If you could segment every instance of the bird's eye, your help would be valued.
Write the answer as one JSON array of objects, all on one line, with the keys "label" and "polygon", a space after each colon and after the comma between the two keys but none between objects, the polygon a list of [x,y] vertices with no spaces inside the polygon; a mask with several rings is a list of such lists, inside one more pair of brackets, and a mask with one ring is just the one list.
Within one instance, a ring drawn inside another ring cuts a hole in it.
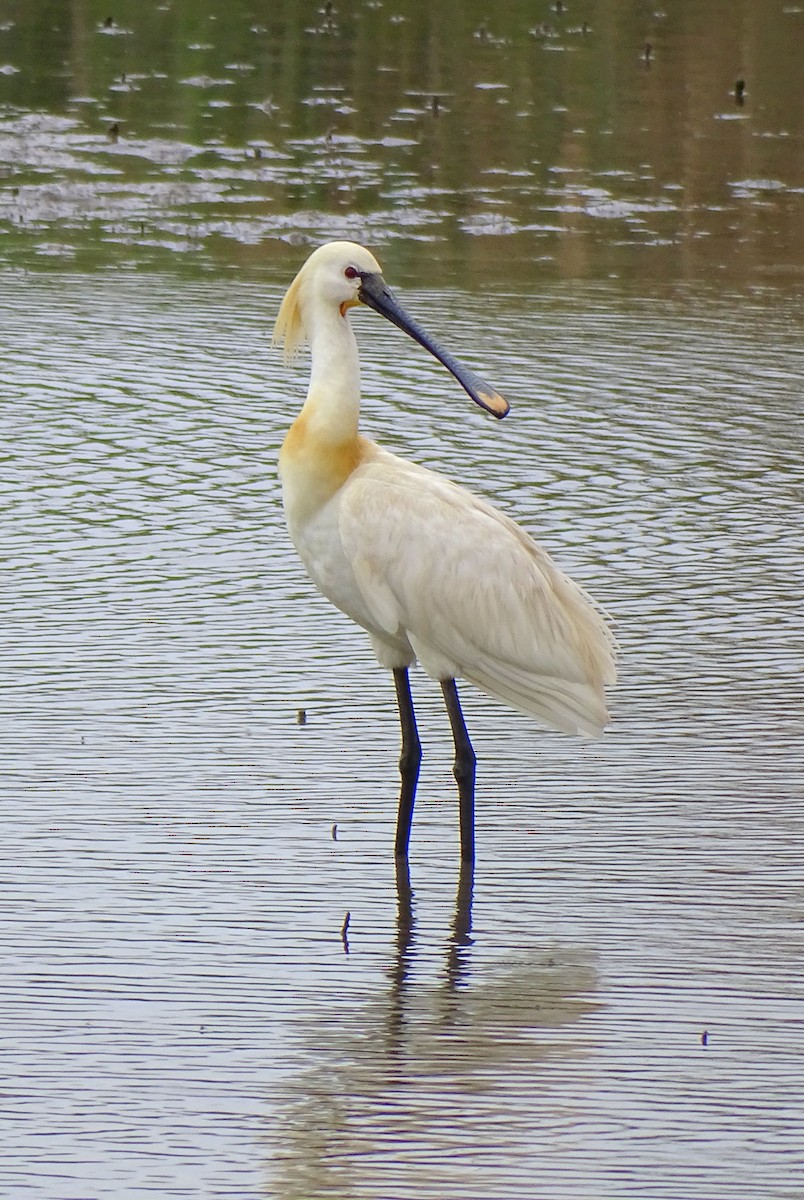
[{"label": "bird's eye", "polygon": [[347,266],[344,271],[344,274],[347,279],[353,280],[359,276],[359,272],[355,267],[351,266]]}]

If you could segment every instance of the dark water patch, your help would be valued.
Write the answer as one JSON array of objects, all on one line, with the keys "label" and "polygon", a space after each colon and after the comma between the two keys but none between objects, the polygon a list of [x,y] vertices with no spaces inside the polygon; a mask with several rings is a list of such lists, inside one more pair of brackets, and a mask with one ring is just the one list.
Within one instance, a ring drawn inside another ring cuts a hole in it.
[{"label": "dark water patch", "polygon": [[[0,218],[4,261],[24,265],[60,257],[91,267],[135,259],[163,268],[178,256],[215,266],[260,264],[283,256],[283,246],[347,235],[381,246],[402,239],[418,276],[434,283],[527,280],[535,271],[565,277],[769,278],[798,287],[802,268],[801,144],[803,133],[795,43],[802,14],[773,2],[682,4],[665,13],[602,11],[584,0],[563,13],[512,2],[490,20],[478,4],[427,10],[404,0],[393,13],[369,0],[341,13],[310,2],[266,18],[247,3],[143,9],[125,0],[109,27],[100,4],[16,8],[0,34]],[[743,79],[742,104],[735,103],[736,79]]]}]

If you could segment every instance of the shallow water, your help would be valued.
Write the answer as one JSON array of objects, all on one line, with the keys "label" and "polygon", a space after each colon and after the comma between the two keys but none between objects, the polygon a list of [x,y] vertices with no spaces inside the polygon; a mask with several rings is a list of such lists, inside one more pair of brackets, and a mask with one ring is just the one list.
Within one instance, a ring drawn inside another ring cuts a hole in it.
[{"label": "shallow water", "polygon": [[6,1148],[0,1173],[7,1194],[49,1197],[506,1197],[791,1198],[804,1191],[802,981],[802,716],[800,386],[802,316],[782,295],[743,296],[737,306],[706,290],[553,285],[534,297],[425,292],[405,296],[427,325],[502,386],[514,409],[501,425],[469,409],[442,371],[411,346],[407,396],[396,386],[402,335],[361,313],[367,428],[389,445],[479,488],[528,526],[615,615],[623,657],[612,730],[597,744],[539,732],[530,722],[466,692],[466,711],[479,755],[476,879],[460,881],[448,732],[433,684],[414,679],[426,752],[411,850],[412,897],[392,869],[397,733],[390,681],[372,663],[364,637],[311,592],[282,531],[274,452],[303,392],[303,367],[283,368],[268,351],[264,327],[280,290],[251,280],[194,283],[167,276],[4,273],[1,301],[4,464],[2,770],[4,823],[2,1023]]},{"label": "shallow water", "polygon": [[148,6],[129,0],[110,6],[95,0],[33,5],[11,0],[0,19],[0,258],[17,264],[67,262],[82,268],[148,262],[161,271],[172,257],[197,267],[278,263],[290,274],[300,245],[345,235],[378,246],[398,246],[398,278],[431,286],[531,286],[537,277],[719,278],[725,288],[771,278],[801,288],[804,238],[804,115],[799,48],[804,30],[804,5],[776,0],[680,0],[665,6],[572,0],[508,0],[490,12],[484,0],[463,3],[365,0],[342,6],[309,1],[267,8],[254,0],[192,0]]},{"label": "shallow water", "polygon": [[[800,37],[804,6],[775,0],[684,0],[669,6],[484,4],[297,4],[275,11],[247,0],[106,8],[93,0],[35,5],[11,2],[0,13],[0,643],[0,787],[5,837],[2,898],[0,1193],[49,1200],[178,1198],[549,1200],[795,1200],[804,1195],[804,1120],[802,580],[802,278],[804,238]],[[482,492],[527,526],[613,614],[622,651],[611,729],[595,744],[550,734],[466,689],[463,702],[478,754],[478,862],[473,880],[460,872],[449,732],[436,686],[417,673],[414,690],[425,749],[408,877],[395,877],[392,854],[399,738],[391,682],[374,664],[364,637],[314,593],[286,541],[275,473],[275,453],[304,393],[304,363],[283,367],[267,343],[278,299],[311,244],[335,235],[369,241],[413,312],[513,402],[502,424],[476,411],[438,366],[370,312],[354,315],[363,354],[366,433]]]}]

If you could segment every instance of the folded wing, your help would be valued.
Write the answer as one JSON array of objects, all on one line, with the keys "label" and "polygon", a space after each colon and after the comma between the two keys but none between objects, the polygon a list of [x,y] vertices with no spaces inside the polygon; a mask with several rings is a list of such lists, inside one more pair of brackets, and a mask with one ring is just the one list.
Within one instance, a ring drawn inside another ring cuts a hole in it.
[{"label": "folded wing", "polygon": [[614,640],[608,625],[589,597],[555,566],[547,554],[514,522],[464,489],[427,470],[383,452],[352,474],[341,503],[339,524],[343,547],[366,605],[377,625],[393,636],[404,630],[425,670],[439,678],[453,676],[466,679],[490,695],[562,731],[598,736],[608,721],[603,686],[614,682]]}]

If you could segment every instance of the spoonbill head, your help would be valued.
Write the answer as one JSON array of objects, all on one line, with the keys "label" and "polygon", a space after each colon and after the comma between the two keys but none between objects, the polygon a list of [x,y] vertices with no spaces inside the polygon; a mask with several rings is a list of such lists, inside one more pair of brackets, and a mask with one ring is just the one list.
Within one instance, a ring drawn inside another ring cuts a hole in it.
[{"label": "spoonbill head", "polygon": [[364,304],[386,317],[441,361],[476,403],[497,417],[505,417],[509,406],[496,390],[448,353],[412,319],[386,285],[376,258],[362,246],[344,241],[326,244],[312,253],[291,284],[279,309],[274,337],[291,354],[306,341],[311,349],[311,375],[306,401],[284,440],[279,462],[285,511],[291,538],[313,582],[327,598],[367,632],[379,663],[393,672],[402,731],[401,780],[395,847],[398,858],[407,858],[421,753],[408,672],[415,660],[440,683],[455,743],[454,771],[459,793],[461,856],[466,863],[474,860],[475,756],[461,710],[455,679],[463,678],[487,694],[561,731],[599,736],[607,722],[604,687],[614,681],[614,640],[605,620],[589,598],[520,527],[493,506],[440,475],[386,451],[359,434],[360,382],[357,346],[349,320],[350,309]]},{"label": "spoonbill head", "polygon": [[365,248],[355,243],[341,241],[324,244],[312,253],[293,281],[281,305],[276,324],[274,340],[284,342],[286,354],[292,355],[306,339],[312,344],[314,331],[328,327],[327,319],[335,309],[344,318],[349,308],[362,304],[372,308],[408,334],[446,366],[477,404],[499,418],[506,416],[510,406],[498,393],[471,370],[459,362],[423,330],[403,308],[385,282],[377,259]]}]

